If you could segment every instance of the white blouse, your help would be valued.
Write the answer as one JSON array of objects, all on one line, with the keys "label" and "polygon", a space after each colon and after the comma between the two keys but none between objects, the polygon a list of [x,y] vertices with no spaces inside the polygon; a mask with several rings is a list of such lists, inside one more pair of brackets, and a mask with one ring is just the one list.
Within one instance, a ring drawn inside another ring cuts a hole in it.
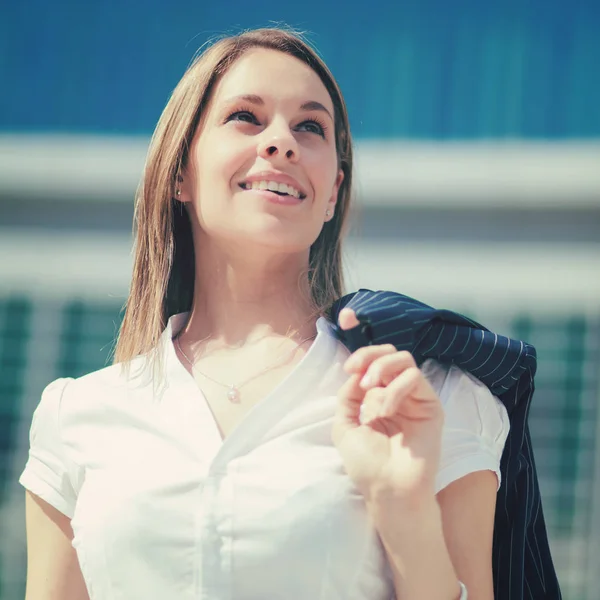
[{"label": "white blouse", "polygon": [[[73,541],[91,600],[267,600],[388,600],[394,596],[391,574],[379,537],[368,519],[363,499],[345,472],[339,455],[330,438],[337,391],[347,377],[342,366],[350,352],[333,336],[330,323],[320,318],[316,340],[298,365],[275,390],[254,406],[224,442],[204,396],[178,359],[171,341],[188,318],[183,314],[171,318],[159,343],[165,377],[156,386],[141,356],[133,361],[131,378],[127,380],[117,364],[76,379],[59,379],[45,388],[31,426],[29,459],[20,480],[22,485],[72,519]],[[441,398],[446,413],[441,464],[437,479],[437,490],[471,472],[490,469],[499,474],[499,463],[509,426],[505,408],[478,380],[456,368],[429,361],[422,368]]]}]

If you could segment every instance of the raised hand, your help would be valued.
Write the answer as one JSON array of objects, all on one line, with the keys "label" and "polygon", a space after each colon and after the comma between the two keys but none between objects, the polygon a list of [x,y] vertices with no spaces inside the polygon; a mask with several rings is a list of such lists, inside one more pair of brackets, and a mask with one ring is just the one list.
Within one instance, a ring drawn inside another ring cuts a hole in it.
[{"label": "raised hand", "polygon": [[[332,431],[332,439],[341,456],[347,472],[367,501],[391,498],[395,501],[417,502],[425,498],[433,498],[435,481],[440,459],[441,436],[444,416],[439,398],[418,367],[410,353],[397,351],[393,345],[376,345],[361,348],[350,356],[344,366],[350,377],[339,391],[337,408]],[[340,328],[347,330],[359,324],[352,309],[343,309],[339,316]]]}]

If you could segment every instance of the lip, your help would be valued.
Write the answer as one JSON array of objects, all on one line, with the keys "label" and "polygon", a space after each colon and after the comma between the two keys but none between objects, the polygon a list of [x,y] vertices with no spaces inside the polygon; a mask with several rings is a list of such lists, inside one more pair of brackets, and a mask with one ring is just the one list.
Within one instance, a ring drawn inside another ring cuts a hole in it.
[{"label": "lip", "polygon": [[273,181],[277,183],[283,183],[292,186],[299,191],[303,197],[302,200],[306,199],[307,193],[303,186],[294,178],[284,173],[273,171],[264,171],[249,175],[239,182],[238,186],[244,183],[251,183],[255,181]]},{"label": "lip", "polygon": [[256,194],[265,200],[271,203],[286,206],[295,206],[303,203],[305,201],[300,199],[293,196],[281,196],[273,192],[268,190],[250,189],[243,192]]}]

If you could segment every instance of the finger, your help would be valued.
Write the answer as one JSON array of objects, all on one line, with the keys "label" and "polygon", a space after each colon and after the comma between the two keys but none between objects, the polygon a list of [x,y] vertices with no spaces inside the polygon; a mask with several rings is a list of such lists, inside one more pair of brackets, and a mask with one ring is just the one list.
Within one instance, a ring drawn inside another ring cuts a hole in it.
[{"label": "finger", "polygon": [[385,390],[382,388],[376,388],[366,392],[359,387],[360,375],[355,374],[350,376],[346,382],[340,389],[338,393],[338,402],[336,412],[336,420],[338,428],[342,431],[361,425],[378,418],[381,409],[385,400]]},{"label": "finger", "polygon": [[381,408],[380,416],[389,418],[399,414],[412,419],[430,418],[435,412],[441,410],[441,405],[436,394],[424,377],[420,369],[416,367],[412,367],[405,370],[392,381],[386,388],[386,397]]},{"label": "finger", "polygon": [[338,318],[338,322],[340,326],[343,330],[347,330],[351,329],[360,325],[360,323],[356,316],[354,310],[349,308],[345,308],[340,311]]},{"label": "finger", "polygon": [[360,385],[364,390],[379,386],[386,386],[401,373],[405,370],[417,366],[414,357],[407,351],[400,351],[380,356],[371,362],[361,380]]},{"label": "finger", "polygon": [[360,408],[366,393],[359,387],[360,375],[352,374],[348,379],[341,387],[338,392],[337,399],[336,412],[334,422],[334,436],[341,438],[346,431],[360,425]]},{"label": "finger", "polygon": [[357,373],[365,371],[376,358],[398,352],[394,345],[390,344],[381,344],[383,345],[365,346],[358,349],[345,361],[344,368],[348,373]]},{"label": "finger", "polygon": [[360,409],[365,393],[358,385],[361,376],[355,374],[350,376],[346,382],[338,391],[337,403],[331,431],[331,439],[335,445],[339,444],[346,434],[348,432],[362,425],[361,420]]},{"label": "finger", "polygon": [[365,396],[360,406],[359,415],[359,422],[364,425],[379,418],[386,396],[384,388],[376,388],[369,391]]}]

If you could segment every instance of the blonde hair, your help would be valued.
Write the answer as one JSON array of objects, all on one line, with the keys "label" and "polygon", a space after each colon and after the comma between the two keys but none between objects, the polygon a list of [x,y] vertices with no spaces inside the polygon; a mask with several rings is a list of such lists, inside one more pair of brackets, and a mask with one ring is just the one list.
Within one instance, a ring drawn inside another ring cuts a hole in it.
[{"label": "blonde hair", "polygon": [[155,348],[170,316],[192,309],[195,272],[192,231],[189,218],[181,203],[174,198],[178,175],[186,166],[192,139],[215,86],[235,61],[247,51],[254,48],[273,49],[293,56],[312,68],[328,90],[334,106],[335,136],[338,164],[345,177],[339,189],[334,217],[326,223],[310,250],[308,275],[312,302],[321,314],[344,292],[341,245],[350,202],[352,183],[352,146],[346,106],[338,85],[327,67],[314,50],[295,32],[280,28],[252,30],[218,40],[193,60],[173,92],[160,118],[150,143],[144,173],[136,194],[134,223],[136,227],[136,236],[132,282],[115,351],[114,362],[126,362]]}]

